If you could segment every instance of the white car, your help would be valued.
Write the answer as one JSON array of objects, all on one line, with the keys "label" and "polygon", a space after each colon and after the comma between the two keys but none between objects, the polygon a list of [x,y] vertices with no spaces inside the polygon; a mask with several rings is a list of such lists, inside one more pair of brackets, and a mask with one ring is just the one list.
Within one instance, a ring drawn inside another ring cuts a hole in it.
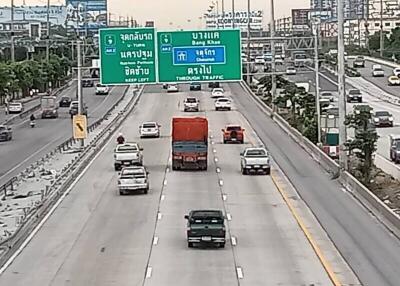
[{"label": "white car", "polygon": [[168,84],[167,88],[167,92],[179,92],[179,87],[177,83],[171,83],[169,84]]},{"label": "white car", "polygon": [[114,152],[114,167],[116,171],[118,171],[122,169],[122,167],[127,166],[138,165],[142,166],[143,164],[143,156],[141,151],[144,150],[136,143],[125,143],[123,144],[118,144],[115,149]]},{"label": "white car", "polygon": [[211,97],[212,98],[219,98],[224,97],[224,92],[223,88],[215,88],[212,90]]},{"label": "white car", "polygon": [[17,114],[22,112],[24,111],[24,107],[23,107],[22,103],[18,102],[12,102],[8,104],[8,113],[10,114],[17,113]]},{"label": "white car", "polygon": [[288,66],[286,69],[286,75],[296,75],[297,73],[297,72],[296,68],[292,66]]},{"label": "white car", "polygon": [[96,85],[95,90],[95,94],[98,95],[108,95],[109,91],[109,87],[105,85],[103,85],[99,83],[97,84]]},{"label": "white car", "polygon": [[275,63],[278,65],[282,65],[284,64],[284,60],[282,56],[283,55],[275,55]]},{"label": "white car", "polygon": [[154,137],[159,138],[160,136],[160,127],[161,127],[158,123],[154,122],[144,122],[139,128],[140,137],[142,138],[147,137]]},{"label": "white car", "polygon": [[320,93],[320,99],[326,99],[330,101],[331,102],[335,101],[334,100],[334,96],[332,92],[328,91],[324,91]]},{"label": "white car", "polygon": [[393,75],[399,77],[400,75],[400,68],[394,68],[393,71]]},{"label": "white car", "polygon": [[193,97],[189,97],[184,100],[184,112],[190,112],[190,111],[194,112],[198,112],[199,110],[199,100],[197,98]]},{"label": "white car", "polygon": [[122,168],[121,172],[118,179],[118,187],[120,195],[123,195],[128,192],[137,191],[143,191],[147,195],[149,188],[149,184],[148,173],[144,166],[134,166],[132,167],[126,167]]},{"label": "white car", "polygon": [[265,64],[265,60],[264,56],[257,56],[255,59],[255,64]]},{"label": "white car", "polygon": [[386,74],[384,74],[384,69],[383,71],[382,67],[374,67],[372,71],[372,76],[375,77],[382,77]]},{"label": "white car", "polygon": [[223,110],[231,110],[231,100],[229,98],[223,97],[222,98],[218,98],[215,102],[215,109],[216,111]]},{"label": "white car", "polygon": [[389,77],[388,80],[388,84],[392,86],[396,85],[400,85],[400,78],[397,76],[393,75]]}]

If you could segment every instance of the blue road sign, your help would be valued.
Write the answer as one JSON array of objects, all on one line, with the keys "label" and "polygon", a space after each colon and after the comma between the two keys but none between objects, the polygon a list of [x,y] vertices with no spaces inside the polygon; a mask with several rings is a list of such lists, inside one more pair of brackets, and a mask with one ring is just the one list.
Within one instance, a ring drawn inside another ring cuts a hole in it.
[{"label": "blue road sign", "polygon": [[194,64],[192,65],[201,64],[225,64],[226,58],[225,50],[225,46],[192,46],[190,47],[173,47],[173,65],[189,65]]}]

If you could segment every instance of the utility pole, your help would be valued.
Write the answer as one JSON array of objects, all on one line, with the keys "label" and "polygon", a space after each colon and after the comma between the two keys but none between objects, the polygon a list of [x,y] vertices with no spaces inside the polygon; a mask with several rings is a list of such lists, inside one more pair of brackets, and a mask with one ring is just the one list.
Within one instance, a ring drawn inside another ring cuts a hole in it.
[{"label": "utility pole", "polygon": [[[78,101],[78,114],[81,115],[83,114],[83,107],[82,86],[82,74],[81,55],[81,42],[78,38],[77,43],[77,85],[78,91],[77,89]],[[84,147],[84,139],[82,139],[80,140],[81,144],[81,147]]]},{"label": "utility pole", "polygon": [[274,101],[276,97],[276,78],[275,74],[276,70],[275,59],[275,38],[274,40],[275,34],[275,26],[274,5],[274,0],[271,0],[270,3],[271,7],[270,8],[270,15],[271,17],[270,22],[270,26],[271,46],[271,53],[272,57],[271,66],[271,79],[272,87],[271,89],[272,103],[273,108],[272,113],[272,117],[276,111],[276,107],[274,103]]},{"label": "utility pole", "polygon": [[234,30],[235,26],[235,0],[232,0],[232,27]]},{"label": "utility pole", "polygon": [[225,21],[224,23],[225,17],[225,5],[224,0],[222,0],[222,4],[221,2],[222,8],[221,6],[222,10],[222,17],[223,29],[225,29]]},{"label": "utility pole", "polygon": [[11,49],[10,47],[11,62],[14,62],[15,60],[15,55],[14,38],[14,0],[11,0]]},{"label": "utility pole", "polygon": [[347,155],[344,144],[347,140],[347,132],[345,124],[346,110],[345,87],[345,77],[344,48],[344,0],[338,0],[338,5],[337,9],[338,15],[338,84],[339,100],[338,104],[339,108],[339,160],[340,166],[342,170],[348,170],[348,166]]},{"label": "utility pole", "polygon": [[318,133],[317,141],[319,145],[321,142],[321,124],[320,101],[319,103],[320,96],[319,87],[320,89],[319,78],[319,66],[318,45],[318,34],[319,30],[318,27],[319,23],[319,19],[315,17],[314,26],[314,52],[315,70],[315,74],[316,80],[315,78],[316,87],[315,85],[316,90],[315,97],[316,95],[316,100],[317,120],[317,126]]},{"label": "utility pole", "polygon": [[49,62],[49,48],[50,30],[50,0],[47,0],[47,25],[46,42],[46,61]]},{"label": "utility pole", "polygon": [[380,57],[383,57],[384,47],[384,41],[383,24],[383,0],[380,0]]},{"label": "utility pole", "polygon": [[247,29],[247,77],[246,75],[247,82],[250,86],[251,81],[250,74],[250,36],[251,38],[250,31],[251,27],[250,20],[250,0],[248,0],[247,7],[248,18]]}]

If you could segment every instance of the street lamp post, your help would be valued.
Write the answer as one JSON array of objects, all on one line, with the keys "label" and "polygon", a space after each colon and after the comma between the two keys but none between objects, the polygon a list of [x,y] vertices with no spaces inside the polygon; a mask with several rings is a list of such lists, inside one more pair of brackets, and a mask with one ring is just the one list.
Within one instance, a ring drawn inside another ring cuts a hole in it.
[{"label": "street lamp post", "polygon": [[49,47],[50,29],[50,0],[47,0],[47,24],[46,41],[46,61],[49,62]]},{"label": "street lamp post", "polygon": [[273,116],[276,111],[276,107],[274,103],[274,102],[276,95],[276,78],[275,74],[276,70],[275,59],[275,38],[274,40],[275,34],[275,26],[274,5],[274,0],[270,0],[270,11],[271,15],[270,24],[271,47],[271,54],[272,58],[271,65],[271,73],[272,71],[271,77],[271,81],[272,85],[271,89],[272,105],[273,107],[272,112]]},{"label": "street lamp post", "polygon": [[339,100],[338,104],[339,108],[339,160],[340,166],[342,170],[347,170],[348,168],[347,154],[345,148],[345,143],[347,139],[347,132],[345,124],[346,110],[345,87],[345,77],[344,46],[344,9],[343,5],[345,0],[338,0],[338,6],[337,10],[338,16],[338,84]]},{"label": "street lamp post", "polygon": [[14,38],[14,0],[11,0],[11,45],[10,49],[11,61],[14,62],[15,60],[15,55]]},{"label": "street lamp post", "polygon": [[[78,38],[77,43],[77,85],[78,91],[77,89],[78,101],[78,114],[81,115],[83,114],[83,109],[84,109],[83,105],[82,88],[82,73],[81,54],[81,42]],[[81,147],[84,147],[84,139],[82,139],[80,140],[81,144]]]},{"label": "street lamp post", "polygon": [[248,0],[247,7],[248,18],[247,29],[247,82],[250,86],[251,81],[250,78],[250,36],[251,38],[250,31],[251,27],[250,20],[250,0]]},{"label": "street lamp post", "polygon": [[232,0],[232,27],[234,30],[235,26],[235,0]]},{"label": "street lamp post", "polygon": [[315,84],[316,91],[315,95],[316,97],[316,101],[317,121],[317,141],[320,145],[321,141],[321,127],[320,125],[321,121],[320,104],[319,100],[320,98],[320,94],[319,87],[320,89],[319,78],[319,66],[318,45],[318,34],[319,30],[318,27],[319,23],[319,19],[315,18],[314,21],[314,56],[315,66],[314,64],[315,70],[315,80],[316,86]]},{"label": "street lamp post", "polygon": [[380,57],[383,57],[384,47],[384,41],[383,24],[383,0],[380,0]]}]

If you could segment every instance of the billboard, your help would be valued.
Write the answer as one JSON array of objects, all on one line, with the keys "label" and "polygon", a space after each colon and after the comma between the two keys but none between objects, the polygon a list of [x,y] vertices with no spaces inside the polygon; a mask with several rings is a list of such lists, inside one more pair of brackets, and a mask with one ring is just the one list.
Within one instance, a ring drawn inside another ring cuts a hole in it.
[{"label": "billboard", "polygon": [[66,0],[67,20],[67,27],[76,31],[82,32],[83,31],[97,32],[98,29],[107,27],[107,0]]},{"label": "billboard", "polygon": [[[248,26],[248,21],[250,17],[250,24],[251,30],[262,30],[263,18],[263,11],[258,10],[256,11],[251,11],[249,16],[247,11],[239,11],[235,12],[235,18],[234,16],[235,24],[235,28],[239,28],[243,30],[247,30]],[[224,28],[232,28],[233,16],[232,12],[216,13],[211,12],[204,15],[205,20],[207,29]]]},{"label": "billboard", "polygon": [[[14,5],[14,21],[36,21],[47,22],[47,6],[23,6],[19,7]],[[67,11],[66,6],[56,6],[51,5],[49,8],[49,20],[52,25],[58,25],[65,26],[66,22],[67,15]],[[0,7],[0,23],[11,22],[11,7]]]},{"label": "billboard", "polygon": [[309,26],[310,24],[310,9],[292,9],[292,25],[295,26]]}]

